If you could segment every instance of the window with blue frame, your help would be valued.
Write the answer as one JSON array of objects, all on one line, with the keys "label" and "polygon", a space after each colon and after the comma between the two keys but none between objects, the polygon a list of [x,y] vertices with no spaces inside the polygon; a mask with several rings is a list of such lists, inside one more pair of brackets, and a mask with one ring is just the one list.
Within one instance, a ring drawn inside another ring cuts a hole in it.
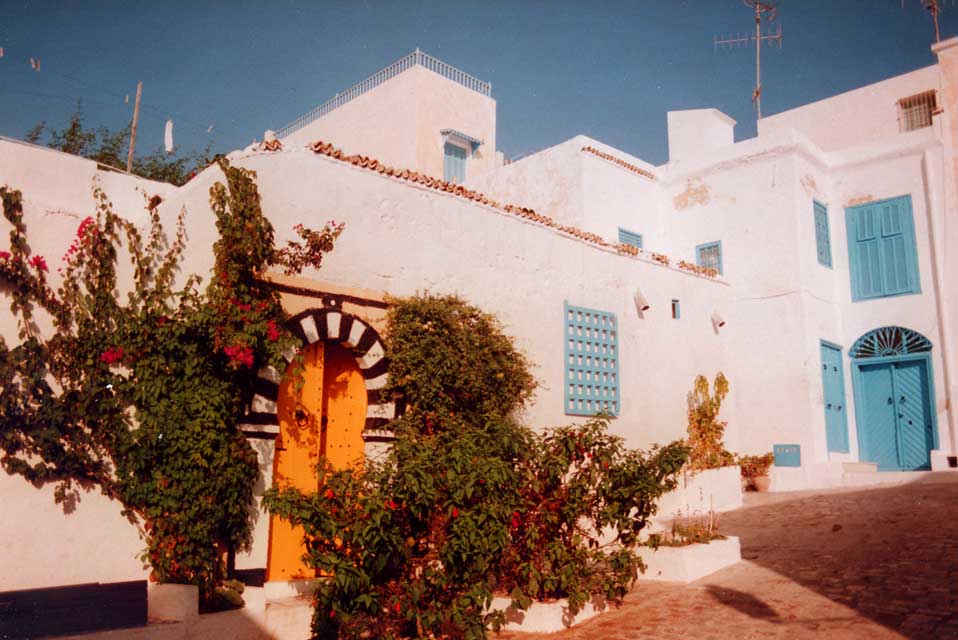
[{"label": "window with blue frame", "polygon": [[643,247],[643,239],[641,234],[619,227],[618,230],[618,239],[619,243],[633,246],[640,249]]},{"label": "window with blue frame", "polygon": [[832,261],[830,241],[830,234],[827,209],[823,204],[814,201],[814,219],[816,238],[817,256],[819,264],[832,268]]},{"label": "window with blue frame", "polygon": [[721,242],[717,241],[696,246],[696,260],[698,266],[715,269],[719,274],[723,274]]},{"label": "window with blue frame", "polygon": [[566,414],[588,416],[604,411],[612,415],[619,415],[618,357],[617,322],[615,314],[603,311],[569,305],[567,301],[564,305],[565,359],[565,387],[564,398]]},{"label": "window with blue frame", "polygon": [[450,142],[446,142],[444,146],[444,180],[459,184],[464,183],[466,172],[467,149]]},{"label": "window with blue frame", "polygon": [[866,204],[846,209],[846,223],[849,253],[849,268],[853,301],[900,295],[921,293],[911,200],[910,196],[905,196]]}]

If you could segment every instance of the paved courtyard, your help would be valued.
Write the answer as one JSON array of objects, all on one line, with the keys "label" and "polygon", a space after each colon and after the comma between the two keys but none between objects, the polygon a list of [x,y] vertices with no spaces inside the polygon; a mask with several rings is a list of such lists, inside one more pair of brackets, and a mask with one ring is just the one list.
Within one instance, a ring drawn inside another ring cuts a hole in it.
[{"label": "paved courtyard", "polygon": [[707,639],[794,638],[958,638],[958,473],[927,474],[911,484],[869,488],[839,489],[776,494],[747,494],[744,508],[722,516],[721,531],[741,538],[743,562],[688,585],[640,582],[621,606],[561,634],[502,634],[499,638],[514,640],[632,639],[645,638]]}]

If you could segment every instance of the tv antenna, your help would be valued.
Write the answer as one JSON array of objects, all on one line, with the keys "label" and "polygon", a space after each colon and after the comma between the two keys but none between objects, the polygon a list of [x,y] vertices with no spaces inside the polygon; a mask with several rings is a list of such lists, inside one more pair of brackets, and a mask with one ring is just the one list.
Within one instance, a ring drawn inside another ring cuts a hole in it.
[{"label": "tv antenna", "polygon": [[[940,15],[942,0],[920,0],[922,5],[930,14],[934,22],[935,36],[935,41],[936,43],[940,42],[939,13]],[[904,0],[902,0],[902,8],[904,8]],[[953,0],[949,3],[953,4]]]},{"label": "tv antenna", "polygon": [[713,38],[715,47],[722,46],[747,46],[754,42],[755,48],[755,59],[756,75],[755,88],[752,95],[752,101],[755,105],[758,120],[762,117],[761,112],[761,98],[762,90],[760,65],[762,40],[772,44],[777,44],[780,49],[783,36],[781,26],[779,24],[776,32],[770,32],[764,35],[762,33],[762,20],[763,14],[767,14],[766,19],[769,23],[773,22],[776,16],[776,10],[773,2],[762,0],[743,0],[744,5],[754,10],[755,33],[720,39],[716,37]]}]

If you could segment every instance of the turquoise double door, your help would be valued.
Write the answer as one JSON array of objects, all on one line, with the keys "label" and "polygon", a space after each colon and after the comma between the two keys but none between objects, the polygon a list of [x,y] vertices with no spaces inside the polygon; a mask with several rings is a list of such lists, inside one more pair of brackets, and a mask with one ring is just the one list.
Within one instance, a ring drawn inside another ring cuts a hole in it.
[{"label": "turquoise double door", "polygon": [[930,379],[927,358],[896,361],[857,364],[856,399],[859,403],[858,418],[861,460],[877,463],[879,470],[894,471],[930,469],[929,453],[934,447],[934,432],[931,405]]}]

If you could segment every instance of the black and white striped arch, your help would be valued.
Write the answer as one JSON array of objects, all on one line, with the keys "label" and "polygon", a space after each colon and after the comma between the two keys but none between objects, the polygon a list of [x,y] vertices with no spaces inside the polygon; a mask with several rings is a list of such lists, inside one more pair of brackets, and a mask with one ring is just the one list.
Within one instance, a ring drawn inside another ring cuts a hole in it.
[{"label": "black and white striped arch", "polygon": [[[357,317],[334,307],[308,310],[292,317],[286,326],[308,346],[321,340],[340,344],[351,351],[363,376],[367,395],[367,410],[363,437],[368,442],[392,441],[392,434],[385,430],[385,425],[396,417],[396,404],[381,401],[381,392],[387,381],[387,364],[382,340],[377,331]],[[277,401],[282,373],[270,366],[259,371],[249,412],[240,428],[250,437],[274,438],[279,431],[279,423],[277,413]],[[284,356],[288,362],[292,362],[297,352],[291,348]]]}]

